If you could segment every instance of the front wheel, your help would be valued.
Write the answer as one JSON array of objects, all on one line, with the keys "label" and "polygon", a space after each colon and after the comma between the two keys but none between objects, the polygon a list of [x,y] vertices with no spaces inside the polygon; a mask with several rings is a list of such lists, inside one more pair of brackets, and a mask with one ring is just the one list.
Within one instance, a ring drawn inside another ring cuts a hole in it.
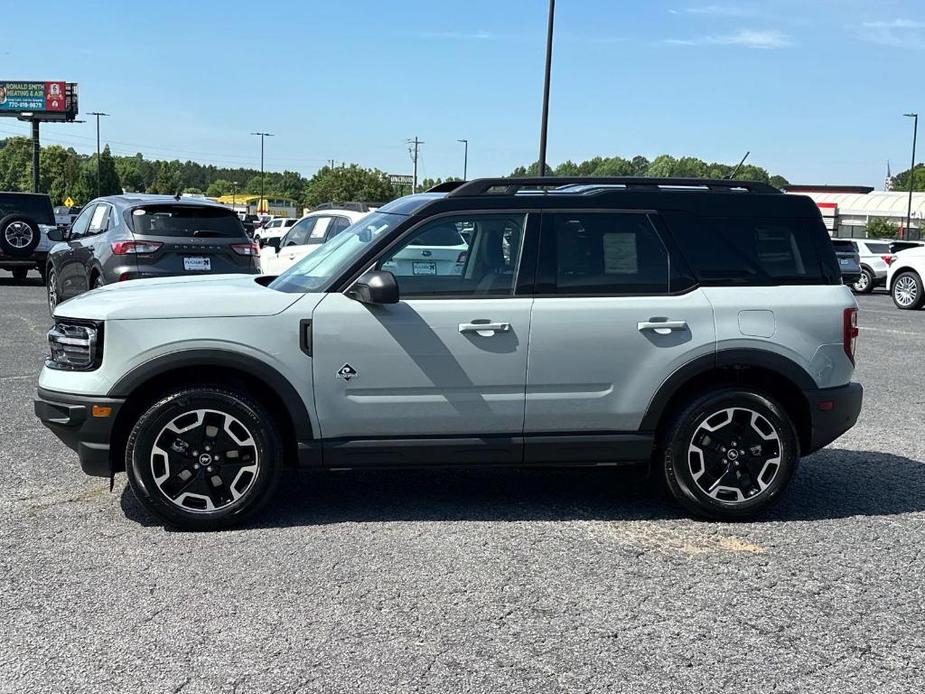
[{"label": "front wheel", "polygon": [[851,285],[854,292],[861,294],[867,294],[872,292],[874,287],[874,278],[872,274],[868,269],[863,268],[857,281]]},{"label": "front wheel", "polygon": [[892,286],[891,293],[894,303],[899,309],[906,310],[912,310],[920,308],[925,297],[922,286],[922,281],[919,275],[913,271],[904,271],[895,278]]},{"label": "front wheel", "polygon": [[263,407],[244,392],[217,386],[206,385],[179,389],[159,399],[140,416],[131,433],[126,447],[125,460],[129,486],[142,505],[169,525],[192,530],[215,530],[239,524],[258,510],[274,492],[282,469],[280,439],[271,417]]},{"label": "front wheel", "polygon": [[798,443],[793,425],[783,408],[767,396],[747,389],[729,388],[711,392],[697,399],[680,412],[669,427],[662,442],[660,462],[668,489],[678,502],[695,515],[714,519],[733,520],[750,518],[764,511],[786,486],[794,473],[798,460]]}]

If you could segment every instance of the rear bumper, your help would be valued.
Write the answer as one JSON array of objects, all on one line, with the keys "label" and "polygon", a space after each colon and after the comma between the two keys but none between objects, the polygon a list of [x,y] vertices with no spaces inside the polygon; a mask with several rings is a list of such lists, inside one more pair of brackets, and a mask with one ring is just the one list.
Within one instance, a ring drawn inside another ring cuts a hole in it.
[{"label": "rear bumper", "polygon": [[[82,396],[57,392],[39,388],[34,399],[34,413],[66,446],[77,452],[81,467],[86,474],[93,476],[111,477],[114,470],[110,454],[110,442],[114,423],[120,409],[124,403],[124,399]],[[110,408],[109,416],[95,416],[93,406]]]},{"label": "rear bumper", "polygon": [[802,451],[803,455],[808,455],[826,446],[854,426],[861,410],[863,397],[863,389],[860,383],[850,383],[844,386],[810,391],[805,393],[810,407],[812,430],[809,450]]}]

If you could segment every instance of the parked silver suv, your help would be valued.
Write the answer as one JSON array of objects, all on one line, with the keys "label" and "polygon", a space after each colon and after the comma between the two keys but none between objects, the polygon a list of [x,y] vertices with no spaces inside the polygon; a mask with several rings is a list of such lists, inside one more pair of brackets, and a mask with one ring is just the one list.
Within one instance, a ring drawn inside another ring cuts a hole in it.
[{"label": "parked silver suv", "polygon": [[[145,506],[171,525],[205,529],[237,524],[268,500],[284,467],[341,468],[452,465],[653,465],[679,503],[697,515],[730,519],[750,517],[766,508],[785,488],[801,457],[829,443],[854,424],[861,406],[862,388],[853,382],[857,303],[842,282],[831,243],[814,202],[761,184],[727,181],[580,179],[491,179],[452,184],[394,201],[359,221],[277,278],[237,276],[154,279],[104,287],[58,305],[35,405],[36,415],[78,454],[85,473],[107,477],[125,469],[132,489]],[[455,272],[440,272],[427,256],[396,263],[420,238],[453,227],[466,240]]]}]

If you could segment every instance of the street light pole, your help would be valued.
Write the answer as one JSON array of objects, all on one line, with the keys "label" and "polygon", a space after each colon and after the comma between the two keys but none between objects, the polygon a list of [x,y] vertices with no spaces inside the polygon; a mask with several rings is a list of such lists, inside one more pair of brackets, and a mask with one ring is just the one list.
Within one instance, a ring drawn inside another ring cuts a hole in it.
[{"label": "street light pole", "polygon": [[463,181],[467,180],[467,170],[468,148],[468,139],[458,139],[457,141],[464,144],[464,170]]},{"label": "street light pole", "polygon": [[264,163],[264,141],[265,137],[270,137],[275,136],[268,132],[252,132],[251,135],[258,136],[260,137],[261,147],[261,163],[260,167],[261,173],[261,182],[260,199],[258,205],[257,211],[259,215],[264,202],[265,188]]},{"label": "street light pole", "polygon": [[237,181],[232,181],[233,193],[232,209],[237,213],[236,206],[236,190],[238,183]]},{"label": "street light pole", "polygon": [[100,117],[106,117],[111,114],[100,112],[91,112],[88,114],[96,117],[96,128],[97,150],[97,197],[101,196],[101,166],[100,161],[101,157],[100,148]]},{"label": "street light pole", "polygon": [[909,238],[911,223],[911,212],[914,184],[914,174],[917,132],[918,113],[907,113],[903,115],[914,119],[914,128],[912,148],[912,160],[909,175],[909,191],[906,226],[905,239]]},{"label": "street light pole", "polygon": [[546,168],[547,133],[549,97],[552,54],[555,7],[555,0],[549,0],[545,70],[541,124],[540,145],[538,167],[539,176],[545,176]]}]

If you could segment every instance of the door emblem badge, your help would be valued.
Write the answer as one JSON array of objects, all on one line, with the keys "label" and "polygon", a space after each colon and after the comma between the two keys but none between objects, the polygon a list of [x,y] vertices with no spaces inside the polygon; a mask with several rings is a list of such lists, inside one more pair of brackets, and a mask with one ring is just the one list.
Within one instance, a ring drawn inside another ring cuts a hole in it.
[{"label": "door emblem badge", "polygon": [[341,379],[348,381],[358,376],[358,372],[348,363],[346,363],[336,372],[336,378]]}]

